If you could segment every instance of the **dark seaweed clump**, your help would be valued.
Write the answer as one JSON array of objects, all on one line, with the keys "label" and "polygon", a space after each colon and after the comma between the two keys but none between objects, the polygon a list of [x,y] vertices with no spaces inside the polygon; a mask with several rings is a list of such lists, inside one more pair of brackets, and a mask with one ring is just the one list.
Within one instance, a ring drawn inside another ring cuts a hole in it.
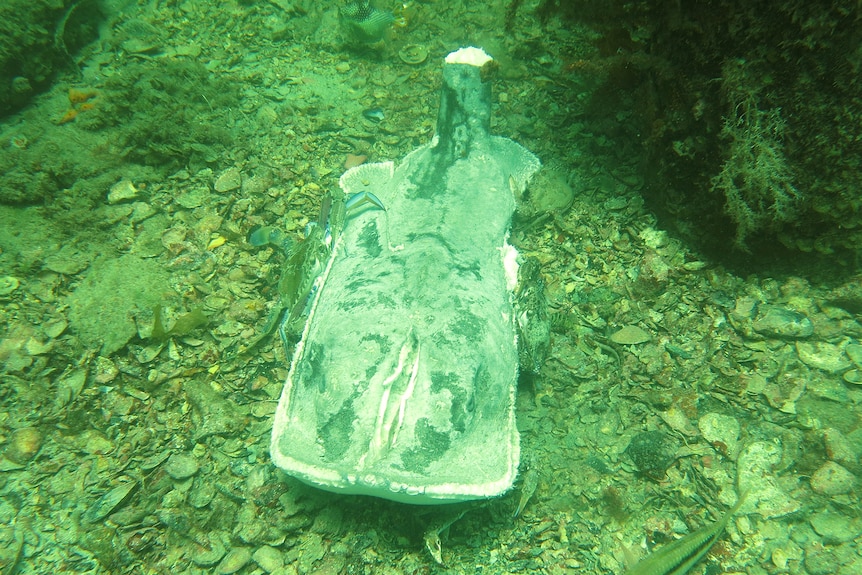
[{"label": "dark seaweed clump", "polygon": [[543,1],[537,15],[547,22],[556,17],[573,26],[587,24],[597,33],[594,58],[570,60],[566,72],[601,79],[588,108],[593,128],[613,138],[620,161],[638,161],[646,178],[644,196],[665,223],[713,257],[747,271],[757,271],[774,262],[799,263],[805,253],[824,270],[853,269],[862,250],[862,100],[858,96],[862,87],[862,12],[855,0],[826,3],[723,0],[686,2]]}]

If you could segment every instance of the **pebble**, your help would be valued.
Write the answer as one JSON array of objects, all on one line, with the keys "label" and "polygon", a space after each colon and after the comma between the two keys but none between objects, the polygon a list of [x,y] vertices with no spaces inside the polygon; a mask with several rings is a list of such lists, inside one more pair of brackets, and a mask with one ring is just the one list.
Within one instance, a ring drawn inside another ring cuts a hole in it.
[{"label": "pebble", "polygon": [[193,546],[194,551],[190,555],[191,561],[197,565],[203,567],[211,567],[217,564],[225,557],[226,551],[225,547],[217,536],[219,534],[211,534],[208,540],[208,546],[197,544]]},{"label": "pebble", "polygon": [[847,467],[852,468],[857,464],[858,459],[853,447],[848,439],[839,431],[833,428],[828,428],[823,430],[825,449],[829,459]]},{"label": "pebble", "polygon": [[94,374],[94,379],[96,383],[103,385],[111,382],[119,375],[119,370],[115,363],[109,358],[104,356],[100,356],[95,359]]},{"label": "pebble", "polygon": [[815,514],[809,521],[815,532],[823,538],[826,545],[835,545],[847,542],[853,540],[862,530],[862,524],[858,518],[853,519],[826,509]]},{"label": "pebble", "polygon": [[851,367],[851,363],[841,347],[831,344],[823,342],[796,342],[796,348],[797,354],[800,360],[810,367],[817,368],[832,374],[843,372]]},{"label": "pebble", "polygon": [[252,557],[259,567],[265,571],[271,573],[283,567],[284,563],[282,555],[280,551],[270,546],[262,546],[255,551]]},{"label": "pebble", "polygon": [[197,473],[199,469],[199,465],[194,457],[190,455],[182,453],[174,453],[168,459],[165,465],[165,472],[174,479],[181,480],[191,477]]},{"label": "pebble", "polygon": [[564,171],[546,167],[534,175],[529,185],[531,199],[535,212],[539,214],[551,213],[555,214],[564,212],[570,207],[574,199],[574,191],[567,182],[566,175]]},{"label": "pebble", "polygon": [[739,445],[738,440],[740,433],[740,425],[737,419],[730,416],[717,413],[709,413],[698,419],[698,427],[705,439],[714,445],[717,443],[721,444],[720,448],[731,460],[735,460],[739,453]]},{"label": "pebble", "polygon": [[810,479],[810,483],[812,490],[819,494],[830,496],[846,494],[851,492],[854,488],[856,484],[856,477],[849,471],[839,464],[832,461],[828,461],[812,474]]},{"label": "pebble", "polygon": [[764,336],[785,339],[796,339],[810,337],[814,332],[814,326],[810,319],[799,312],[776,306],[762,306],[761,314],[752,324],[753,330]]},{"label": "pebble", "polygon": [[648,342],[651,338],[650,334],[641,328],[633,325],[629,325],[622,328],[610,336],[610,340],[615,343],[625,345],[633,345]]},{"label": "pebble", "polygon": [[[202,186],[197,187],[193,187],[181,193],[176,197],[175,201],[181,206],[188,209],[192,209],[202,206],[207,200],[210,193],[208,189]],[[216,190],[218,191],[219,182],[221,179],[220,177],[216,184]]]},{"label": "pebble", "polygon": [[252,557],[251,551],[246,547],[237,547],[232,549],[228,552],[217,566],[215,571],[220,575],[230,575],[238,571],[248,564]]},{"label": "pebble", "polygon": [[749,490],[749,495],[740,512],[741,514],[756,512],[768,519],[784,516],[798,511],[800,507],[799,503],[788,495],[780,486],[774,471],[781,461],[783,450],[779,442],[765,441],[757,441],[743,447],[737,461],[737,481],[740,491]]},{"label": "pebble", "polygon": [[241,187],[242,181],[241,173],[238,168],[232,167],[223,172],[216,180],[214,185],[215,191],[222,193],[238,189]]},{"label": "pebble", "polygon": [[13,462],[22,465],[33,459],[38,452],[42,445],[43,439],[41,432],[37,429],[33,427],[26,427],[14,431],[4,453],[5,458]]},{"label": "pebble", "polygon": [[783,385],[777,382],[770,382],[765,385],[762,392],[770,405],[784,413],[793,414],[797,413],[796,403],[803,395],[806,389],[805,381],[801,380],[787,382]]},{"label": "pebble", "polygon": [[862,345],[858,344],[847,344],[844,350],[847,355],[850,359],[857,367],[862,368]]},{"label": "pebble", "polygon": [[777,568],[783,572],[787,571],[788,566],[791,562],[795,564],[804,559],[804,552],[799,546],[792,541],[787,541],[782,545],[775,548],[771,555],[772,562]]},{"label": "pebble", "polygon": [[670,428],[679,433],[692,437],[697,436],[697,431],[692,424],[690,419],[686,412],[677,405],[672,405],[666,410],[656,412],[661,418]]},{"label": "pebble", "polygon": [[0,297],[9,295],[13,293],[20,286],[20,282],[18,278],[11,276],[4,276],[0,278]]},{"label": "pebble", "polygon": [[199,509],[206,507],[214,499],[216,492],[214,487],[210,483],[195,481],[189,493],[188,503],[192,506]]},{"label": "pebble", "polygon": [[86,453],[92,455],[103,455],[112,452],[115,448],[114,443],[100,432],[95,430],[90,430],[81,434],[78,438],[82,441],[80,448]]},{"label": "pebble", "polygon": [[809,549],[806,550],[806,555],[804,561],[804,565],[808,575],[832,575],[837,572],[840,567],[841,563],[831,548],[826,548],[819,544],[815,545],[809,545]]}]

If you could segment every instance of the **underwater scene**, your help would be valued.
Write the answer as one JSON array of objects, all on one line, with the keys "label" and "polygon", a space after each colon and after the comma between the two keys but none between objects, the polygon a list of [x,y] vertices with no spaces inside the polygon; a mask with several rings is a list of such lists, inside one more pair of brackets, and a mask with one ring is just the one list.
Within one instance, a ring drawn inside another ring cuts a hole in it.
[{"label": "underwater scene", "polygon": [[546,575],[858,575],[862,570],[862,5],[857,1],[693,0],[689,2],[563,0],[4,0],[0,4],[0,334],[0,574],[428,575],[538,573]]}]

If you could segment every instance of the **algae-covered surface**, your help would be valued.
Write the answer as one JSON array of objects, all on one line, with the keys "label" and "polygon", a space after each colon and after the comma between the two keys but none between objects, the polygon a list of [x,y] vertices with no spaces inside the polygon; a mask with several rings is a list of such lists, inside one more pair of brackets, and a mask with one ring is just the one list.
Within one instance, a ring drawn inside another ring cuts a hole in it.
[{"label": "algae-covered surface", "polygon": [[68,297],[70,326],[79,336],[83,345],[92,348],[97,348],[104,355],[110,355],[124,347],[137,332],[134,316],[138,313],[151,310],[170,295],[169,274],[157,261],[143,259],[130,254],[115,257],[111,256],[98,259],[91,265],[83,281]]},{"label": "algae-covered surface", "polygon": [[[855,161],[850,153],[818,177],[790,137],[802,125],[779,104],[787,78],[759,73],[801,51],[800,66],[821,62],[816,49],[845,53],[829,74],[818,68],[796,75],[799,90],[821,90],[818,107],[851,89],[826,79],[856,74],[861,47],[844,18],[859,19],[855,1],[826,12],[787,22],[814,33],[815,43],[757,44],[757,60],[740,60],[743,43],[711,43],[703,55],[726,49],[728,56],[689,75],[670,76],[661,52],[644,47],[666,21],[686,31],[685,14],[659,14],[636,3],[571,3],[550,1],[378,1],[373,9],[394,13],[344,24],[343,1],[178,2],[100,2],[98,38],[73,50],[69,72],[61,72],[22,109],[0,123],[0,574],[107,573],[371,574],[466,573],[622,574],[649,553],[720,518],[743,492],[748,495],[714,548],[689,572],[840,574],[862,573],[859,503],[862,447],[862,289],[852,192],[815,187]],[[464,45],[480,45],[497,60],[492,131],[534,151],[549,170],[520,200],[510,241],[537,263],[529,288],[543,285],[552,325],[547,358],[523,375],[516,402],[523,457],[515,489],[501,498],[467,504],[424,507],[322,492],[287,477],[272,464],[268,451],[273,415],[293,350],[275,334],[257,341],[279,303],[281,270],[347,165],[400,158],[434,136],[442,57]],[[858,141],[860,118],[829,119],[829,131],[804,135],[825,150],[837,130],[836,150]],[[810,198],[846,198],[841,222],[814,239],[829,210],[795,227],[788,218],[824,209]],[[704,254],[688,241],[699,222],[683,217],[711,206],[701,229],[722,230],[723,249]],[[722,111],[738,72],[761,100]],[[771,262],[753,250],[771,240],[819,257],[785,255]],[[754,220],[730,219],[725,202],[737,197],[757,210]],[[779,170],[734,180],[733,166],[747,173],[785,151]],[[245,241],[251,229],[279,229],[278,241],[255,246]],[[344,31],[382,22],[391,27],[368,42]],[[793,199],[794,210],[772,214],[770,199]],[[742,148],[737,137],[758,129],[758,148]],[[682,161],[705,150],[724,151],[704,163]],[[668,151],[658,167],[643,160],[656,148]],[[696,22],[721,32],[732,21]],[[830,28],[844,45],[827,46]]]}]

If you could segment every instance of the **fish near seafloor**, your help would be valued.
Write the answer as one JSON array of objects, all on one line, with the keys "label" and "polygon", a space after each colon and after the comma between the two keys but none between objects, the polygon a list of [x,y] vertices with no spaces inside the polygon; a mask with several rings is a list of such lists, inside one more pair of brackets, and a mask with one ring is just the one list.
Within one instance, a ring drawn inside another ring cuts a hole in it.
[{"label": "fish near seafloor", "polygon": [[662,547],[647,557],[625,573],[625,575],[684,575],[703,558],[723,533],[730,519],[744,502],[747,492],[744,492],[739,498],[734,506],[719,520],[703,527],[682,538]]},{"label": "fish near seafloor", "polygon": [[357,0],[342,6],[339,10],[342,22],[346,27],[353,40],[361,43],[372,44],[382,40],[396,19],[391,12],[380,10],[371,6],[370,0]]}]

